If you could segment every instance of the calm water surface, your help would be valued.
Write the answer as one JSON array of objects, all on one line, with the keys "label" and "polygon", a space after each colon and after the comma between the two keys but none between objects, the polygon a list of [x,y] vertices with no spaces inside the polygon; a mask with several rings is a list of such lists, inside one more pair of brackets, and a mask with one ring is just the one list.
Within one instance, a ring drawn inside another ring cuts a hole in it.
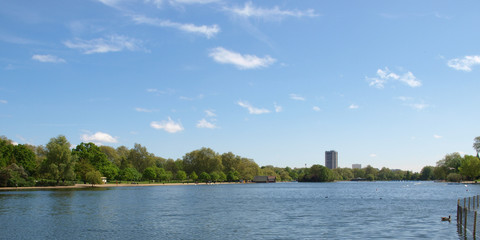
[{"label": "calm water surface", "polygon": [[[0,239],[371,239],[375,238],[382,239],[459,239],[455,219],[457,199],[480,194],[480,186],[426,182],[338,182],[336,183],[296,183],[172,186],[130,187],[87,189],[14,191],[0,191]],[[440,217],[452,215],[452,223],[441,222]]]}]

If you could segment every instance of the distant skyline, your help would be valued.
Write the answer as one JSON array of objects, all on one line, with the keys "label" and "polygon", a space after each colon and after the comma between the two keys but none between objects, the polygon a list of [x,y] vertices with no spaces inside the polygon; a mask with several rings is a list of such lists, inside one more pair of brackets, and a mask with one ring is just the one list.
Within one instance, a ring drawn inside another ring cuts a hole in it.
[{"label": "distant skyline", "polygon": [[176,159],[193,150],[208,147],[219,153],[230,152],[253,159],[259,165],[301,167],[324,163],[324,152],[333,149],[339,153],[338,167],[350,167],[354,164],[418,171],[424,166],[433,165],[449,153],[476,154],[472,147],[474,138],[480,135],[478,106],[480,102],[480,34],[478,30],[480,1],[313,1],[144,0],[28,1],[0,1],[0,133],[20,144],[44,145],[53,137],[64,134],[73,145],[88,142],[116,147],[123,145],[132,148],[135,143],[140,143],[157,156]]}]

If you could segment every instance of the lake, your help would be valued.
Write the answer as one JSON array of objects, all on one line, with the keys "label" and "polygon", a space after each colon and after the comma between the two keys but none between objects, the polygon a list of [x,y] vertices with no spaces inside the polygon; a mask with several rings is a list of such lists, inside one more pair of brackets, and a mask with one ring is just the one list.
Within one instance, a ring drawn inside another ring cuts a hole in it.
[{"label": "lake", "polygon": [[[480,186],[427,182],[336,182],[332,183],[292,183],[169,186],[134,187],[121,187],[86,189],[40,190],[16,191],[0,191],[0,239],[370,239],[374,238],[383,239],[459,239],[455,218],[457,199],[480,194]],[[452,222],[442,222],[440,217],[452,215]]]}]

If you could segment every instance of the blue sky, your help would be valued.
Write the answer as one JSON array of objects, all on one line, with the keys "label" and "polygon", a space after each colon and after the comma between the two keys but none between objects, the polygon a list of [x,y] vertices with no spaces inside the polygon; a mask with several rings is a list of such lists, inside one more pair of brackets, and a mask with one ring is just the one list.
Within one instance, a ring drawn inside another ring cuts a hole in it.
[{"label": "blue sky", "polygon": [[253,159],[260,165],[300,167],[324,163],[324,152],[332,149],[339,152],[339,167],[350,167],[353,163],[398,169],[420,171],[423,166],[433,165],[447,153],[475,154],[472,146],[474,138],[480,135],[479,119],[480,87],[480,1],[312,1],[134,0],[19,1],[0,1],[0,133],[20,144],[44,145],[53,137],[64,134],[73,145],[90,141],[104,145],[133,147],[134,143],[140,143],[157,156],[176,159],[195,149],[209,147],[220,153],[230,152]]}]

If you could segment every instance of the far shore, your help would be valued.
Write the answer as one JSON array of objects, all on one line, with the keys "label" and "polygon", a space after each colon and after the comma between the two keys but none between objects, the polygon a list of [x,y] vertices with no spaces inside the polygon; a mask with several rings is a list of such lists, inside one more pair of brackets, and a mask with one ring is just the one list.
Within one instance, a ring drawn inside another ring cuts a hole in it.
[{"label": "far shore", "polygon": [[192,185],[207,185],[230,184],[243,184],[236,182],[224,182],[208,183],[200,182],[198,183],[150,183],[146,184],[126,183],[120,183],[118,184],[114,183],[100,184],[96,184],[92,187],[92,184],[77,184],[70,186],[45,186],[23,187],[0,187],[0,191],[17,190],[48,189],[69,189],[92,188],[98,188],[119,187],[135,187],[142,186],[140,187],[153,186],[169,186]]},{"label": "far shore", "polygon": [[[252,182],[243,183],[237,182],[224,182],[208,183],[202,182],[194,183],[188,182],[190,183],[146,183],[148,184],[143,183],[139,184],[139,183],[118,183],[97,184],[93,186],[90,184],[77,184],[70,186],[45,186],[23,187],[0,187],[0,191],[21,190],[41,190],[46,189],[44,190],[53,189],[79,189],[98,188],[121,187],[137,187],[160,186],[165,186],[198,185],[209,185],[232,184],[248,184]],[[459,184],[478,184],[477,181],[463,181],[461,182],[456,182]],[[341,182],[351,182],[349,181],[338,181]],[[438,182],[446,182],[444,181],[435,181]]]}]

